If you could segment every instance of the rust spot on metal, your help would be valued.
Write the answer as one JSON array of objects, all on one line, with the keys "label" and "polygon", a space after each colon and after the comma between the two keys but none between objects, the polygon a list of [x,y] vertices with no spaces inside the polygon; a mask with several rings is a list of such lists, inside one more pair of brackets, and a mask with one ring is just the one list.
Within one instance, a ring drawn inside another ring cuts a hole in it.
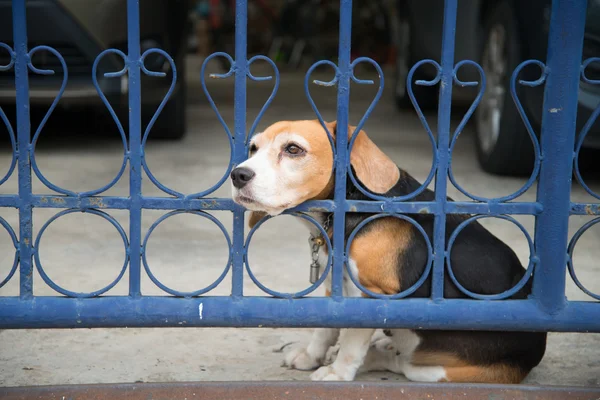
[{"label": "rust spot on metal", "polygon": [[593,205],[587,204],[584,209],[586,214],[589,215],[594,215],[596,214],[593,209],[592,206]]},{"label": "rust spot on metal", "polygon": [[23,387],[0,388],[0,398],[4,400],[112,400],[116,399],[137,400],[173,400],[177,399],[220,400],[278,400],[283,399],[306,400],[316,400],[320,399],[333,400],[385,399],[406,400],[412,399],[477,400],[485,399],[520,400],[581,400],[598,399],[600,395],[600,388],[568,387],[547,387],[516,385],[440,384],[396,383],[387,382],[359,382],[337,383],[311,382],[229,382],[207,383],[150,383]]},{"label": "rust spot on metal", "polygon": [[105,203],[102,200],[102,198],[94,197],[93,197],[89,199],[90,206],[91,205],[97,207],[105,207]]},{"label": "rust spot on metal", "polygon": [[349,210],[351,212],[356,212],[357,210],[356,206],[351,206]]},{"label": "rust spot on metal", "polygon": [[26,246],[29,246],[30,245],[30,241],[29,238],[24,238],[24,239],[23,241]]},{"label": "rust spot on metal", "polygon": [[41,199],[41,203],[45,203],[44,204],[48,203],[48,199],[46,197],[42,197]]},{"label": "rust spot on metal", "polygon": [[65,204],[66,202],[64,198],[60,197],[51,197],[50,200],[52,203],[57,204]]},{"label": "rust spot on metal", "polygon": [[213,201],[201,201],[200,206],[201,204],[201,208],[214,208],[218,207],[218,202],[215,200],[211,200]]},{"label": "rust spot on metal", "polygon": [[423,208],[418,211],[419,214],[428,214],[430,213],[430,209],[426,207]]}]

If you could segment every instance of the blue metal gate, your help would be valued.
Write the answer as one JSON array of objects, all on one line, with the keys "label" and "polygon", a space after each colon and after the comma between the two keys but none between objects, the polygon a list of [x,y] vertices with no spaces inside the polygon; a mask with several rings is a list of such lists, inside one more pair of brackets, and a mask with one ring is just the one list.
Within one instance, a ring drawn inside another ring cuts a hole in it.
[{"label": "blue metal gate", "polygon": [[[455,138],[450,135],[451,100],[453,84],[477,86],[476,82],[460,82],[456,70],[470,61],[455,62],[454,56],[457,0],[445,0],[441,63],[426,59],[413,67],[412,72],[425,62],[437,68],[437,77],[424,85],[440,84],[438,130],[434,148],[434,165],[424,187],[435,179],[435,202],[415,202],[408,198],[395,199],[375,197],[370,201],[350,201],[345,198],[349,156],[347,134],[350,83],[371,83],[355,78],[354,67],[363,61],[373,64],[381,74],[380,91],[358,127],[364,123],[381,93],[384,77],[375,61],[363,58],[351,62],[350,51],[352,0],[340,0],[339,62],[319,61],[306,74],[305,89],[314,110],[320,116],[308,91],[311,72],[319,65],[327,64],[336,70],[335,80],[324,84],[338,86],[336,161],[335,200],[311,201],[292,211],[332,211],[334,234],[331,246],[332,297],[299,298],[317,288],[322,280],[304,292],[293,294],[270,292],[268,297],[245,297],[243,291],[246,257],[244,210],[227,198],[211,198],[211,194],[225,181],[232,167],[246,159],[246,79],[269,79],[252,76],[248,67],[258,58],[269,61],[277,73],[276,65],[264,57],[247,58],[247,0],[236,0],[236,37],[234,58],[220,52],[210,57],[225,56],[231,63],[231,71],[219,77],[235,76],[235,131],[229,134],[232,158],[228,169],[213,189],[190,195],[175,193],[168,197],[147,197],[142,195],[142,172],[148,168],[144,159],[145,134],[141,129],[140,80],[142,74],[157,74],[145,68],[143,59],[154,49],[141,54],[139,0],[128,0],[128,54],[109,49],[125,59],[125,68],[111,76],[129,76],[129,133],[122,172],[129,165],[130,193],[128,197],[101,196],[111,185],[82,194],[58,188],[43,177],[35,163],[35,145],[40,129],[31,136],[28,74],[50,74],[31,65],[32,54],[43,49],[59,54],[45,46],[28,49],[25,0],[13,0],[14,49],[2,43],[12,60],[0,70],[14,69],[16,82],[17,128],[13,140],[13,164],[3,183],[17,167],[19,194],[0,196],[0,206],[19,210],[19,236],[3,218],[2,225],[11,234],[15,247],[15,264],[2,286],[18,272],[20,276],[20,296],[0,298],[0,328],[216,326],[243,327],[403,327],[410,328],[575,331],[600,331],[600,303],[565,300],[566,270],[584,291],[575,274],[570,256],[578,239],[599,217],[584,226],[569,241],[567,228],[570,215],[599,215],[599,204],[572,203],[570,199],[572,171],[581,144],[575,145],[575,123],[580,75],[590,83],[600,84],[585,77],[585,66],[595,58],[581,64],[586,7],[586,0],[553,0],[547,63],[531,60],[517,68],[536,63],[544,72],[536,82],[517,82],[513,73],[513,85],[546,85],[541,143],[532,135],[536,159],[535,173],[520,191],[501,198],[485,199],[467,193],[473,202],[447,201],[447,176],[455,184],[451,169],[452,150]],[[342,282],[345,257],[344,216],[353,212],[401,215],[410,221],[409,214],[428,213],[435,216],[435,235],[430,247],[430,266],[426,273],[432,275],[432,294],[430,299],[404,299],[412,290],[408,289],[398,295],[369,298],[343,298]],[[196,213],[218,224],[230,244],[228,267],[217,281],[200,291],[184,293],[169,289],[153,278],[154,283],[173,296],[143,296],[139,286],[145,258],[145,240],[142,234],[141,217],[143,209],[172,210],[154,225],[176,212]],[[90,212],[109,220],[119,230],[129,255],[119,276],[111,285],[92,293],[73,293],[58,286],[43,271],[35,251],[44,227],[36,238],[32,234],[32,214],[35,207],[62,209],[52,220],[70,212]],[[443,299],[444,273],[452,273],[447,261],[453,239],[445,243],[446,216],[453,213],[474,215],[465,224],[482,217],[501,217],[517,224],[527,236],[531,253],[527,275],[515,288],[497,295],[485,296],[467,292],[470,299]],[[34,267],[46,283],[65,296],[41,297],[33,295]],[[227,210],[234,214],[232,237],[208,211]],[[535,241],[510,215],[534,215],[536,219]],[[129,279],[129,296],[101,296],[127,274]],[[210,292],[231,271],[232,289],[231,296],[210,296]],[[524,285],[527,279],[534,279],[533,294],[526,300],[504,300]],[[39,195],[32,192],[32,173],[61,195]],[[128,210],[130,217],[129,235],[110,215],[110,210]],[[513,201],[538,180],[537,200],[532,203]],[[459,132],[475,109],[474,103],[459,128]],[[270,104],[280,79],[276,72],[275,90],[264,108]],[[599,301],[600,294],[587,293]],[[50,107],[49,116],[61,96]],[[584,186],[598,200],[600,196]],[[485,86],[481,81],[479,99]],[[591,120],[600,113],[597,108]],[[0,114],[9,127],[5,114]]]}]

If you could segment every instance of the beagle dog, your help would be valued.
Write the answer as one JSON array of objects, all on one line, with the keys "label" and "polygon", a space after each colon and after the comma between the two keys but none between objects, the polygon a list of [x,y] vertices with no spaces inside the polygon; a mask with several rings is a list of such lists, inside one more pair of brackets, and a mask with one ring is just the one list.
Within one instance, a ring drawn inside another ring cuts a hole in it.
[{"label": "beagle dog", "polygon": [[[391,329],[383,331],[371,329],[337,329],[315,329],[308,347],[292,350],[286,354],[284,365],[301,370],[317,370],[310,375],[313,380],[353,380],[358,371],[385,370],[403,374],[411,381],[435,382],[520,383],[545,355],[547,333],[529,332],[455,331]],[[251,228],[265,215],[275,216],[308,200],[332,198],[334,189],[333,154],[326,130],[318,120],[277,122],[251,139],[249,158],[231,172],[233,200],[252,212],[249,220]],[[392,295],[412,286],[424,272],[429,251],[424,238],[412,224],[398,218],[388,217],[374,220],[361,229],[352,242],[348,256],[348,269],[364,287],[375,293]],[[526,273],[513,250],[474,220],[460,233],[450,255],[454,273],[459,282],[470,291],[483,294],[496,294],[512,288]],[[410,194],[420,188],[420,183],[399,167],[372,142],[364,131],[359,131],[350,158],[355,177],[369,192],[391,197]],[[424,230],[433,243],[434,215],[417,214],[411,216]],[[346,218],[346,240],[355,227],[371,215],[364,213],[347,213]],[[444,283],[444,298],[467,298],[446,275]],[[447,215],[446,241],[462,221],[469,216]],[[366,296],[346,275],[343,290],[345,296]],[[369,200],[348,178],[347,199]],[[431,277],[409,297],[430,297]],[[334,361],[327,366],[326,355],[339,338],[339,350]],[[434,201],[434,192],[425,189],[413,201]],[[525,299],[532,289],[529,282],[511,299]],[[335,141],[337,122],[324,124]],[[320,266],[327,260],[327,246],[321,246]],[[323,223],[330,217],[325,213],[312,214],[319,222]],[[321,233],[313,226],[309,226],[316,237]],[[348,132],[350,138],[356,128],[350,126]],[[332,236],[332,230],[326,227],[328,235]]]}]

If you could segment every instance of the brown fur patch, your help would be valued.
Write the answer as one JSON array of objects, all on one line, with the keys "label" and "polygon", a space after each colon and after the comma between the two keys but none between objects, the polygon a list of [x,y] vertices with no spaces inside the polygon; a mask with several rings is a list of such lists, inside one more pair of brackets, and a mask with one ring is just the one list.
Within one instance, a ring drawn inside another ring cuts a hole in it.
[{"label": "brown fur patch", "polygon": [[250,212],[249,221],[248,220],[249,226],[250,230],[251,229],[263,218],[267,215],[265,212],[252,211],[254,212]]},{"label": "brown fur patch", "polygon": [[447,380],[445,381],[459,383],[484,383],[507,384],[517,384],[522,382],[528,373],[522,371],[519,367],[511,366],[503,364],[495,364],[497,365],[483,366],[446,367],[446,372]]},{"label": "brown fur patch", "polygon": [[486,383],[515,384],[519,383],[528,375],[521,368],[504,364],[484,365],[470,365],[452,354],[446,353],[437,353],[417,351],[413,355],[412,364],[416,366],[440,366],[445,368],[446,374],[445,382],[466,383]]},{"label": "brown fur patch", "polygon": [[416,350],[412,357],[412,364],[418,366],[433,366],[456,367],[461,367],[469,365],[462,360],[452,354],[446,353],[438,353],[426,351],[422,351]]},{"label": "brown fur patch", "polygon": [[350,246],[350,256],[356,263],[358,270],[358,276],[360,283],[372,292],[384,294],[394,294],[399,292],[401,287],[398,268],[398,258],[408,246],[412,237],[411,225],[405,221],[393,217],[377,219],[364,227],[364,233],[360,231]]},{"label": "brown fur patch", "polygon": [[[400,177],[399,170],[394,162],[382,151],[377,146],[367,135],[362,129],[357,135],[350,155],[351,163],[356,173],[358,179],[370,190],[375,193],[383,194],[390,190],[397,182]],[[348,127],[348,139],[350,140],[356,129],[353,125]],[[337,125],[336,121],[327,124],[331,132],[335,132]]]}]

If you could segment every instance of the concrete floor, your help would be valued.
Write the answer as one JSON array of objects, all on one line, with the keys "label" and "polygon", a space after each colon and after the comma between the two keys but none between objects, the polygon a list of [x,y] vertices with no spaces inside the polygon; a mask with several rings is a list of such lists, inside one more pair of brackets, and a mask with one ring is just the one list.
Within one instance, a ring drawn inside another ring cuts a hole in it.
[{"label": "concrete floor", "polygon": [[[5,386],[121,382],[152,382],[214,380],[305,380],[309,373],[280,368],[282,346],[290,343],[295,346],[308,342],[310,330],[270,329],[189,329],[105,329],[0,331],[0,384]],[[197,77],[199,69],[198,60],[189,59],[189,133],[183,142],[150,141],[147,146],[147,157],[150,168],[159,180],[175,190],[190,193],[208,188],[222,176],[228,163],[229,149],[225,134],[204,96]],[[110,224],[94,215],[73,214],[53,222],[43,236],[39,248],[44,270],[60,285],[76,291],[91,291],[109,283],[122,267],[124,255],[123,242]],[[48,179],[60,186],[81,191],[99,187],[109,182],[116,174],[122,162],[122,146],[116,129],[89,116],[78,122],[57,114],[41,137],[37,157],[40,168]],[[166,285],[182,290],[191,290],[206,286],[219,276],[226,262],[226,243],[216,227],[197,217],[177,216],[157,227],[148,244],[148,261],[153,272]],[[309,258],[304,228],[289,217],[278,217],[267,224],[255,235],[249,254],[255,276],[268,286],[283,292],[307,287]],[[431,148],[424,130],[414,112],[396,112],[388,88],[364,129],[400,165],[420,180],[426,177],[431,167]],[[547,356],[526,380],[532,384],[600,386],[600,334],[550,334]],[[472,144],[472,128],[468,127],[459,140],[453,156],[454,172],[460,184],[474,193],[491,197],[510,193],[523,184],[524,180],[485,175],[477,165]],[[259,124],[259,129],[277,120],[315,118],[304,95],[301,74],[283,72],[278,96]],[[579,278],[593,291],[600,294],[600,276],[598,268],[600,229],[592,229],[579,240],[575,258]],[[513,247],[524,263],[529,257],[526,241],[517,228],[504,221],[485,220],[486,226]],[[233,127],[233,79],[209,82],[209,88],[226,121]],[[352,85],[351,122],[356,124],[376,92],[373,87]],[[269,82],[258,83],[250,82],[248,97],[248,125],[253,121],[271,88]],[[311,90],[324,117],[329,120],[335,118],[335,89],[314,86]],[[0,277],[7,273],[14,254],[6,234],[0,230]],[[34,235],[57,210],[35,209]],[[567,295],[571,300],[590,300],[568,278]],[[163,212],[143,211],[143,235]],[[404,380],[394,374],[368,374],[357,376],[358,380]],[[123,177],[106,195],[128,195],[128,180]],[[0,296],[15,295],[18,291],[18,273],[0,292]],[[35,295],[55,295],[36,273]],[[142,288],[145,294],[165,295],[144,275]],[[0,215],[18,229],[16,210],[0,209]],[[575,184],[572,197],[574,201],[592,201],[591,197]],[[17,193],[15,176],[0,188],[0,194]],[[111,215],[128,231],[127,212],[111,211]],[[109,294],[126,295],[128,282],[125,277]],[[589,217],[572,217],[570,225],[571,236]],[[212,293],[225,296],[231,289],[227,277]],[[149,180],[144,179],[144,195],[162,195]],[[248,295],[261,295],[261,291],[246,278],[244,291]],[[232,220],[228,212],[214,213],[229,229]],[[6,147],[0,154],[0,165],[9,166],[10,154]],[[533,235],[532,217],[516,217]],[[534,187],[520,198],[524,201],[533,201],[536,192]],[[51,193],[35,178],[35,193]],[[229,198],[228,184],[213,195]],[[466,199],[451,187],[449,195],[457,199]],[[435,114],[427,117],[435,131]],[[456,126],[463,114],[457,113],[452,124]],[[600,183],[589,182],[596,191],[600,191]]]}]

